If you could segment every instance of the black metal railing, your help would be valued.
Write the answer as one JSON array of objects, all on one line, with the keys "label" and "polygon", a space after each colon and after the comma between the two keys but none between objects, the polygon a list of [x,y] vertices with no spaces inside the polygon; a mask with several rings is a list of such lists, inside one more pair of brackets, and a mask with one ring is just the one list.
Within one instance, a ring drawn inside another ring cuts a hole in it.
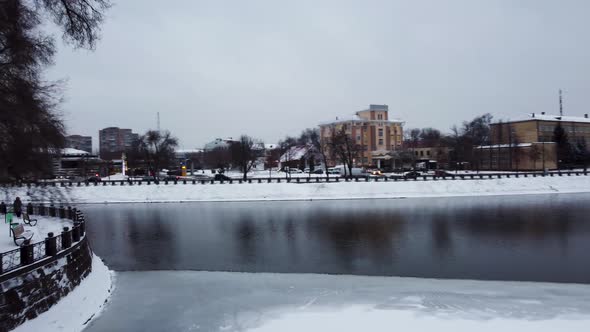
[{"label": "black metal railing", "polygon": [[[183,185],[232,184],[255,183],[328,183],[344,181],[348,182],[353,181],[375,182],[404,181],[426,181],[449,180],[477,180],[494,179],[518,177],[542,177],[565,176],[573,176],[588,175],[588,171],[553,171],[547,172],[535,171],[504,173],[478,173],[476,170],[471,173],[454,174],[450,171],[443,175],[435,175],[429,174],[409,177],[404,175],[374,176],[366,175],[350,177],[342,177],[338,175],[329,176],[295,177],[288,178],[282,177],[265,177],[249,178],[245,180],[237,177],[223,180],[205,179],[200,178],[190,179],[191,178],[176,180],[137,180],[133,179],[125,180],[103,180],[100,185],[105,186],[160,185]],[[94,186],[99,184],[95,182],[77,182],[68,181],[62,182],[63,186]],[[26,185],[30,187],[35,186],[40,187],[55,186],[54,182],[33,182]],[[62,212],[55,206],[53,210],[48,206],[46,213],[58,215]],[[13,186],[22,186],[22,184],[10,184]],[[67,215],[68,211],[62,211]]]},{"label": "black metal railing", "polygon": [[63,250],[73,246],[85,239],[85,223],[83,213],[79,210],[74,208],[61,206],[57,207],[51,205],[47,207],[41,204],[33,206],[29,203],[26,207],[29,212],[32,210],[35,214],[42,216],[47,215],[66,218],[73,221],[73,228],[64,227],[60,234],[49,233],[45,239],[39,242],[31,243],[25,242],[23,245],[16,249],[0,253],[0,275],[26,266],[45,258],[54,256]]}]

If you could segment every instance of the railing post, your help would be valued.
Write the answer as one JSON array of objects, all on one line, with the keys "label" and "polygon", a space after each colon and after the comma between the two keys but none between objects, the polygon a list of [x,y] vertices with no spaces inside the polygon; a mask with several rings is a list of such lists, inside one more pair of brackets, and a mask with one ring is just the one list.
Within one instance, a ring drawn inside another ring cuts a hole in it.
[{"label": "railing post", "polygon": [[29,202],[26,207],[27,214],[29,215],[33,215],[33,207],[32,203]]},{"label": "railing post", "polygon": [[83,220],[81,221],[79,221],[79,229],[80,237],[83,237],[85,234],[85,221]]},{"label": "railing post", "polygon": [[56,217],[56,210],[54,205],[52,203],[49,207],[49,216],[54,217]]},{"label": "railing post", "polygon": [[49,232],[45,241],[45,252],[46,256],[53,256],[57,255],[57,237],[55,237],[53,232]]},{"label": "railing post", "polygon": [[30,240],[26,240],[24,244],[20,248],[20,261],[23,266],[30,264],[34,262],[33,247],[32,243],[31,245],[29,241]]},{"label": "railing post", "polygon": [[64,219],[65,217],[65,208],[62,206],[60,206],[58,212],[59,210],[59,218],[60,218]]},{"label": "railing post", "polygon": [[72,241],[74,242],[78,242],[80,241],[80,237],[79,224],[81,223],[75,222],[73,227],[72,228]]},{"label": "railing post", "polygon": [[62,239],[62,248],[60,249],[65,249],[71,247],[72,243],[72,233],[69,227],[64,227],[61,235]]},{"label": "railing post", "polygon": [[66,211],[67,211],[66,215],[66,219],[72,219],[72,207],[70,206],[68,206]]}]

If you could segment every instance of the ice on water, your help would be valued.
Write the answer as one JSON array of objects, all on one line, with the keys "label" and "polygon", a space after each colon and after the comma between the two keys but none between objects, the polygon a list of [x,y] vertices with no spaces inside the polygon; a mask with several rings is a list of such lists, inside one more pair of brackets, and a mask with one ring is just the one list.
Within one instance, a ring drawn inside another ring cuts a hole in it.
[{"label": "ice on water", "polygon": [[108,309],[86,330],[101,331],[124,326],[127,331],[142,331],[146,329],[195,331],[250,331],[255,332],[278,331],[390,331],[394,326],[406,331],[421,331],[435,328],[439,331],[487,330],[524,331],[529,329],[539,331],[584,331],[590,324],[590,285],[511,282],[419,279],[413,278],[345,276],[290,274],[255,274],[218,272],[162,271],[158,272],[125,272],[118,274],[118,285]]}]

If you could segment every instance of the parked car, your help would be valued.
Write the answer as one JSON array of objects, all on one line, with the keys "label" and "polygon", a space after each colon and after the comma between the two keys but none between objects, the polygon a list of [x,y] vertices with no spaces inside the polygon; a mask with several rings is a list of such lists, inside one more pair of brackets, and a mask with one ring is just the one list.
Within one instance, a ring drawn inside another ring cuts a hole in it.
[{"label": "parked car", "polygon": [[204,174],[194,174],[192,177],[193,179],[198,180],[208,180],[212,179],[212,177]]},{"label": "parked car", "polygon": [[442,176],[452,176],[453,174],[447,171],[443,170],[435,170],[434,172],[435,176],[439,177]]},{"label": "parked car", "polygon": [[409,171],[411,172],[407,172],[404,174],[404,178],[411,179],[415,179],[422,175],[420,174],[422,173],[415,171]]},{"label": "parked car", "polygon": [[88,182],[93,182],[91,183],[100,182],[102,181],[101,177],[98,176],[98,175],[94,175],[89,177],[85,180]]},{"label": "parked car", "polygon": [[304,172],[297,168],[286,168],[286,172],[290,173],[291,174],[295,174],[302,173]]},{"label": "parked car", "polygon": [[214,180],[219,181],[226,181],[231,180],[231,178],[223,174],[216,174],[215,173]]},{"label": "parked car", "polygon": [[160,180],[169,181],[174,181],[179,179],[181,177],[174,175],[168,175],[164,177]]},{"label": "parked car", "polygon": [[375,177],[379,177],[383,176],[383,173],[378,169],[374,169],[372,170],[367,170],[367,174],[370,176]]},{"label": "parked car", "polygon": [[305,168],[303,172],[307,174],[309,173],[314,174],[322,174],[324,173],[322,169],[320,168],[316,168],[312,171],[310,171],[310,168]]}]

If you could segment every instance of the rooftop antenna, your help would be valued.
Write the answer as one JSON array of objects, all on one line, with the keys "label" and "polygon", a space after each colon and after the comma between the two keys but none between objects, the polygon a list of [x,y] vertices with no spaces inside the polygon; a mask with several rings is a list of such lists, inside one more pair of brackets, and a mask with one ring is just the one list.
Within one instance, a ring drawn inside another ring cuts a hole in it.
[{"label": "rooftop antenna", "polygon": [[158,111],[157,114],[157,131],[160,132],[160,115]]},{"label": "rooftop antenna", "polygon": [[560,88],[559,93],[559,104],[560,116],[563,116],[563,108],[562,95],[562,91]]}]

